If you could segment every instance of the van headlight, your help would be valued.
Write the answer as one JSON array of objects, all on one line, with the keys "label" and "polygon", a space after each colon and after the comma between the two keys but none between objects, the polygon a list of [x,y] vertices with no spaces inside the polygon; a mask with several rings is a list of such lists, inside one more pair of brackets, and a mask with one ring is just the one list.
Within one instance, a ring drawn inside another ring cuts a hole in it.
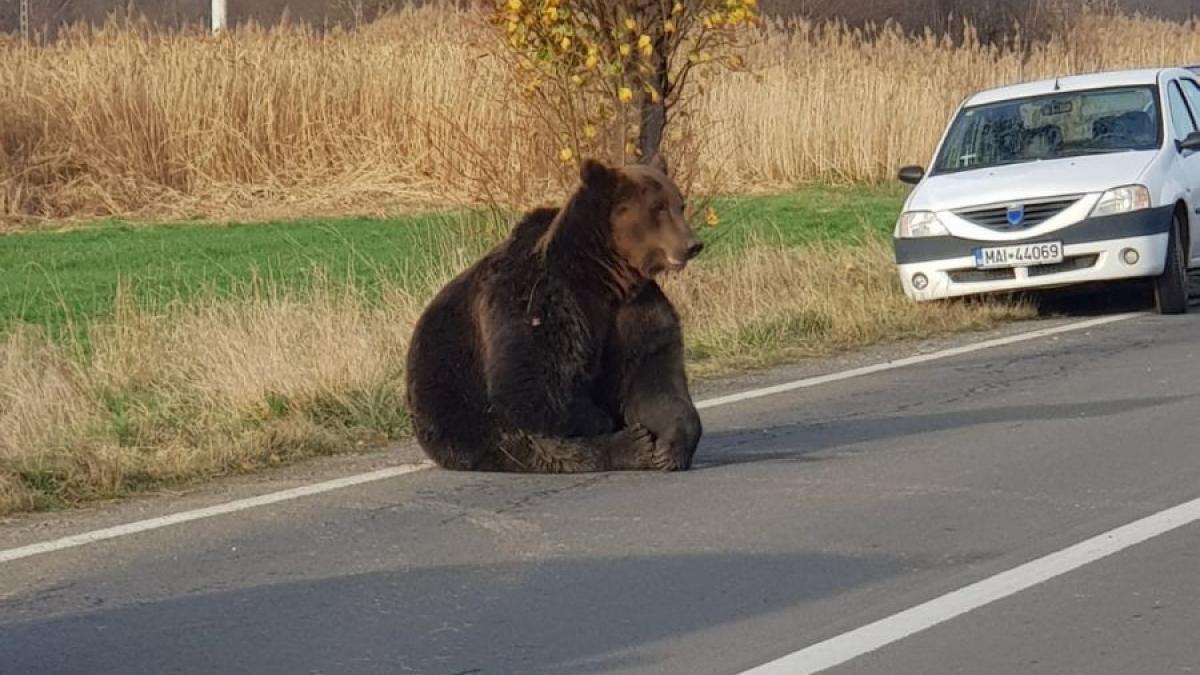
[{"label": "van headlight", "polygon": [[1111,189],[1105,192],[1093,208],[1089,217],[1097,217],[1132,212],[1150,207],[1150,194],[1148,188],[1142,185],[1128,185]]},{"label": "van headlight", "polygon": [[903,212],[898,220],[894,233],[895,237],[903,239],[942,236],[949,235],[949,230],[943,225],[934,212],[926,211]]}]

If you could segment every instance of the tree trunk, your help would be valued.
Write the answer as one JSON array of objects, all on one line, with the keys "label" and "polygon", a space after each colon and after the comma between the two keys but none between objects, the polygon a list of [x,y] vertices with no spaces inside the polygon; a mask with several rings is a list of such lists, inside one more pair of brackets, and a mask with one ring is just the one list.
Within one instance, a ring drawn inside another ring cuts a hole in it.
[{"label": "tree trunk", "polygon": [[650,60],[652,72],[646,81],[658,91],[657,102],[653,101],[648,93],[644,91],[640,101],[640,117],[638,149],[640,153],[640,160],[645,161],[660,150],[668,120],[667,115],[666,101],[670,91],[670,85],[665,41],[661,36],[654,42],[654,52]]}]

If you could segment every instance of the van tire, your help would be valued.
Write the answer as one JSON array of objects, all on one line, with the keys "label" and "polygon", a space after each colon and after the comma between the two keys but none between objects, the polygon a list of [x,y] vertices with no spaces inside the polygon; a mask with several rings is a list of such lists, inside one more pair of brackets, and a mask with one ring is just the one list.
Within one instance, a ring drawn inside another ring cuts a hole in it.
[{"label": "van tire", "polygon": [[1188,284],[1187,257],[1183,250],[1181,233],[1183,225],[1177,212],[1174,216],[1169,236],[1165,263],[1163,273],[1154,279],[1154,294],[1156,310],[1161,314],[1182,314],[1188,312]]}]

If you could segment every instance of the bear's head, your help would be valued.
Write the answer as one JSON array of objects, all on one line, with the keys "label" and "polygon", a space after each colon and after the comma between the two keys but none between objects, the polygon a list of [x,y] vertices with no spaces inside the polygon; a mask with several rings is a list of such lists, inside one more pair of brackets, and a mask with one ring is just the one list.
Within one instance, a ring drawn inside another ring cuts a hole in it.
[{"label": "bear's head", "polygon": [[586,188],[610,191],[612,196],[609,223],[613,250],[631,268],[647,280],[669,270],[679,271],[704,248],[684,216],[684,198],[678,187],[667,175],[667,167],[660,155],[656,155],[647,162],[618,168],[608,166],[596,160],[586,160],[581,167],[581,178]]}]

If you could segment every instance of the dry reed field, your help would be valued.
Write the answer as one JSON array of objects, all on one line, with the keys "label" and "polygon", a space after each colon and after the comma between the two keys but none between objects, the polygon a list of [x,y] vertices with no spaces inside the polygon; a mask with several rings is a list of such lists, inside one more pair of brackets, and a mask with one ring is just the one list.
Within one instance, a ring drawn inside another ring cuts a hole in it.
[{"label": "dry reed field", "polygon": [[[199,33],[153,34],[134,25],[75,31],[49,48],[0,44],[0,215],[10,220],[100,215],[169,216],[366,211],[491,202],[519,205],[543,200],[562,185],[556,147],[517,113],[511,80],[499,64],[483,55],[480,23],[470,14],[443,7],[407,10],[354,32],[320,35],[299,27],[237,30],[218,38]],[[1200,59],[1200,30],[1194,25],[1082,13],[1062,36],[1027,49],[982,45],[971,38],[907,37],[892,27],[866,32],[799,21],[771,23],[747,59],[755,75],[716,72],[705,80],[703,93],[687,104],[686,134],[705,137],[696,155],[685,157],[703,189],[734,192],[783,186],[805,181],[886,181],[902,163],[924,162],[954,105],[975,88],[1042,76],[1122,67],[1188,63]]]}]

